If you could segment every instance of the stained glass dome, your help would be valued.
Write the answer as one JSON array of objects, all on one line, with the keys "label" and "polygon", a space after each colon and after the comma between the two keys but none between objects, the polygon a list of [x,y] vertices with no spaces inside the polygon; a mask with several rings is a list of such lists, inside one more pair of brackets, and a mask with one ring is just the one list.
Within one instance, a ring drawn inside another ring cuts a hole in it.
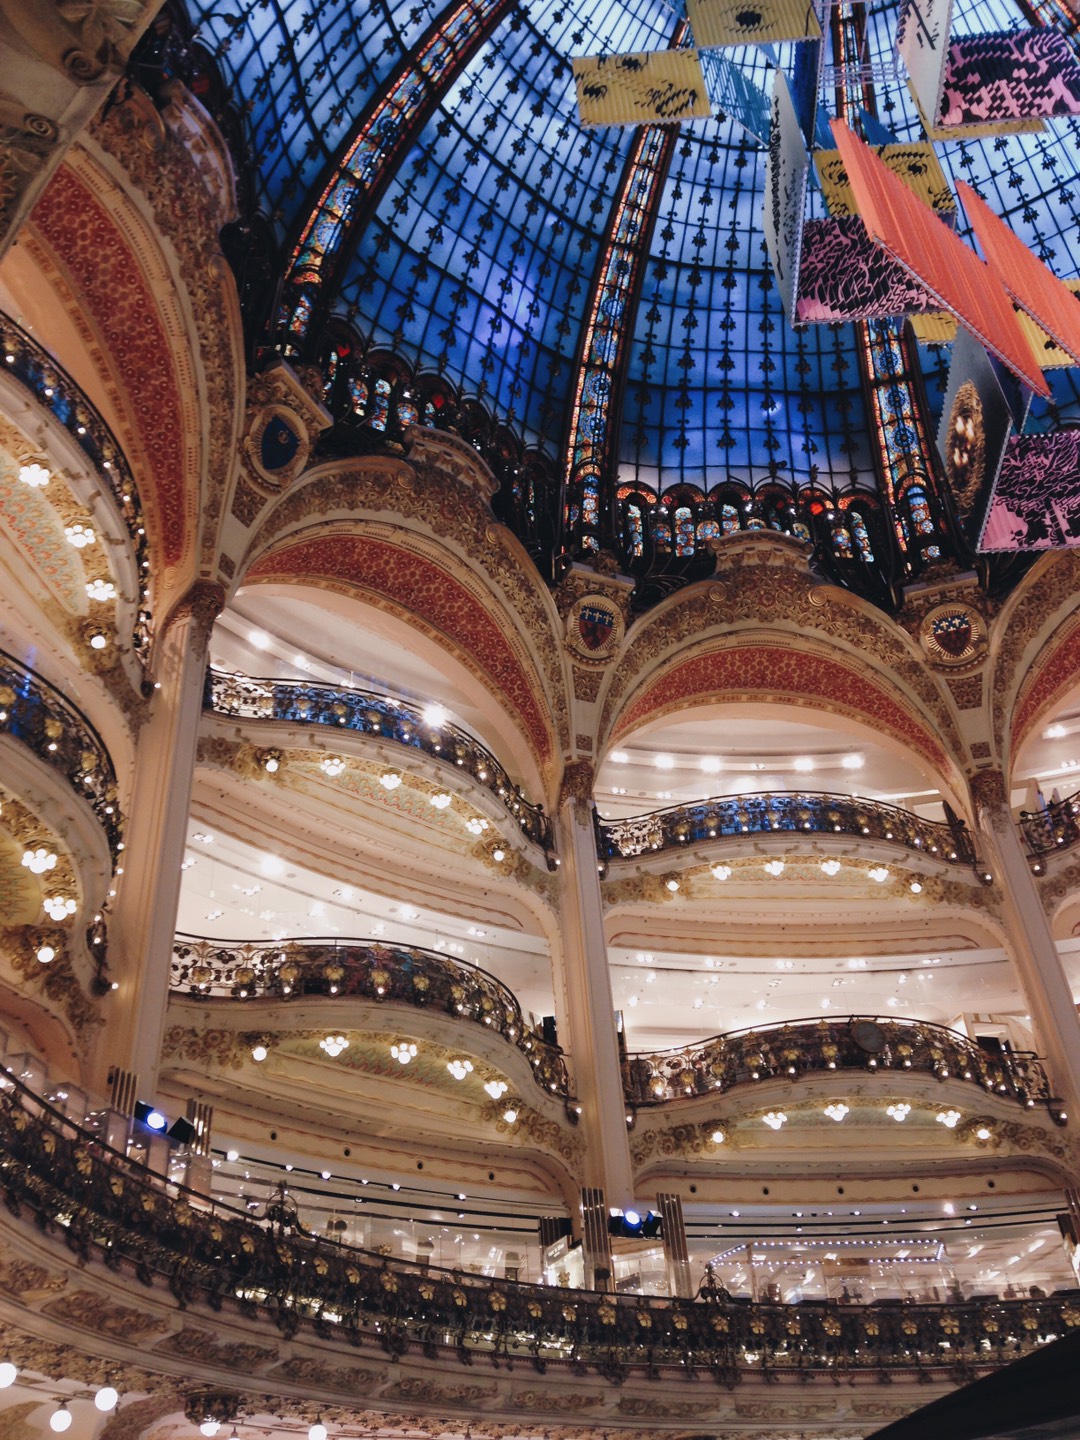
[{"label": "stained glass dome", "polygon": [[[599,428],[621,482],[642,481],[663,491],[682,481],[707,489],[730,476],[755,485],[770,477],[805,485],[820,473],[834,485],[874,486],[877,414],[867,402],[866,328],[856,324],[790,327],[766,255],[762,227],[765,145],[733,120],[722,116],[657,131],[651,153],[634,128],[584,129],[578,121],[569,59],[574,55],[655,49],[685,42],[686,24],[663,0],[611,0],[439,1],[187,0],[192,21],[243,108],[257,171],[258,200],[292,254],[367,120],[381,128],[378,181],[355,193],[337,235],[328,312],[353,325],[365,342],[401,354],[415,371],[437,372],[566,469],[575,419]],[[936,147],[948,179],[966,178],[1060,277],[1080,274],[1076,171],[1080,134],[1074,119],[1052,119],[1041,133],[951,140]],[[837,75],[836,22],[826,43],[822,114],[838,112],[837,83],[845,79],[872,140],[921,140],[921,123],[894,58],[897,5],[873,0],[838,12],[864,39],[860,71]],[[1049,0],[1036,13],[1008,0],[958,0],[951,25],[955,35],[1044,24],[1070,29],[1067,13]],[[626,355],[613,389],[606,380],[582,397],[577,380],[599,305]],[[1078,392],[1073,370],[1050,373],[1054,399],[1032,414],[1036,428],[1076,417]],[[733,59],[761,87],[773,66],[790,69],[795,45],[734,51]],[[931,417],[941,400],[949,350],[941,345],[918,352]],[[812,181],[808,215],[827,213]]]}]

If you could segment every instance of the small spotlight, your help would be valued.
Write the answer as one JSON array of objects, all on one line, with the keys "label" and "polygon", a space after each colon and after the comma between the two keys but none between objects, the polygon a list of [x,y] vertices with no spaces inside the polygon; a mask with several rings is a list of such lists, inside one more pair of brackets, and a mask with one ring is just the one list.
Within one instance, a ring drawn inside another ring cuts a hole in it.
[{"label": "small spotlight", "polygon": [[62,1433],[68,1430],[72,1423],[72,1416],[65,1401],[49,1416],[49,1424],[52,1431],[56,1433]]},{"label": "small spotlight", "polygon": [[98,1411],[105,1413],[112,1411],[118,1403],[119,1394],[115,1387],[106,1384],[95,1393],[94,1404]]},{"label": "small spotlight", "polygon": [[10,1362],[2,1362],[0,1365],[0,1389],[5,1389],[14,1384],[18,1374],[16,1366]]}]

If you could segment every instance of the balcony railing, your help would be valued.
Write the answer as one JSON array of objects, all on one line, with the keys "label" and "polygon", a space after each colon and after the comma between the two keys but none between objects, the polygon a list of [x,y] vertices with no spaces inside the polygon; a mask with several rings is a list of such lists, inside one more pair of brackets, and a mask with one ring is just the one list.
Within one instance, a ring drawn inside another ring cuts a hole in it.
[{"label": "balcony railing", "polygon": [[538,1086],[565,1099],[568,1095],[568,1077],[561,1051],[530,1029],[515,996],[503,983],[480,968],[438,953],[405,945],[312,939],[301,942],[222,942],[179,936],[174,945],[171,975],[172,990],[198,996],[218,996],[238,999],[319,996],[358,999],[441,1011],[498,1033],[527,1057]]},{"label": "balcony railing", "polygon": [[3,369],[33,394],[40,404],[49,410],[85,454],[105,489],[112,493],[130,540],[139,578],[140,600],[132,641],[133,647],[143,664],[148,660],[150,642],[149,583],[149,540],[136,486],[123,451],[104,420],[66,371],[47,352],[7,315],[0,312],[0,341]]},{"label": "balcony railing", "polygon": [[624,820],[598,820],[598,850],[604,861],[624,859],[731,836],[778,833],[844,835],[889,842],[952,864],[973,865],[977,857],[968,831],[959,819],[951,824],[927,820],[905,810],[873,800],[814,792],[722,796],[691,804],[676,805]]},{"label": "balcony railing", "polygon": [[122,847],[123,822],[117,801],[116,774],[106,746],[82,711],[48,682],[6,652],[0,651],[0,733],[12,736],[53,769],[62,774],[75,794],[89,803],[104,832],[114,867]]},{"label": "balcony railing", "polygon": [[1060,801],[1052,803],[1035,812],[1021,811],[1019,821],[1022,834],[1030,854],[1036,857],[1040,857],[1075,846],[1080,840],[1080,791]]},{"label": "balcony railing", "polygon": [[363,734],[421,752],[469,775],[497,800],[524,835],[551,856],[555,848],[552,825],[542,806],[528,801],[490,751],[468,734],[449,723],[433,726],[425,722],[422,708],[371,691],[316,682],[298,682],[233,675],[211,670],[206,679],[205,708],[218,715],[323,726],[336,730]]},{"label": "balcony railing", "polygon": [[882,1018],[855,1017],[811,1019],[727,1033],[675,1050],[630,1055],[623,1068],[626,1099],[636,1106],[658,1105],[683,1097],[720,1094],[737,1086],[777,1078],[794,1080],[809,1073],[897,1071],[930,1074],[943,1081],[951,1078],[970,1083],[989,1093],[1010,1098],[1028,1108],[1051,1101],[1048,1079],[1037,1058],[1028,1052],[988,1053],[965,1036],[939,1025]]},{"label": "balcony railing", "polygon": [[675,1376],[710,1375],[731,1387],[747,1375],[836,1383],[838,1376],[881,1375],[925,1378],[929,1370],[955,1377],[1003,1364],[1080,1325],[1080,1299],[1075,1292],[1032,1300],[859,1306],[810,1301],[796,1306],[733,1299],[707,1275],[695,1300],[601,1294],[501,1281],[392,1260],[306,1233],[285,1190],[256,1219],[156,1176],[37,1098],[8,1072],[0,1102],[0,1174],[11,1225],[25,1213],[85,1263],[104,1261],[115,1274],[133,1273],[143,1285],[167,1287],[180,1305],[227,1309],[253,1321],[269,1320],[288,1338],[300,1331],[394,1356],[456,1354],[468,1364],[475,1354],[531,1362],[539,1373],[556,1361],[593,1371],[617,1385],[629,1374],[658,1378],[662,1367],[672,1367]]}]

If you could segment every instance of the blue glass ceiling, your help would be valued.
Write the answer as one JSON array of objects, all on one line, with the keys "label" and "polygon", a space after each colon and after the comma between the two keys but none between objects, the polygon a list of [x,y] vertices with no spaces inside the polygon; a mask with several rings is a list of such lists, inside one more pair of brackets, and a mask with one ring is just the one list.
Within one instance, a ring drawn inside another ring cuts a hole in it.
[{"label": "blue glass ceiling", "polygon": [[[678,18],[662,0],[533,0],[510,13],[452,86],[387,188],[344,273],[335,306],[375,343],[395,349],[418,367],[438,370],[553,454],[561,454],[592,279],[600,261],[631,139],[626,130],[583,131],[577,123],[568,60],[573,54],[656,48],[669,44]],[[760,222],[765,151],[730,120],[716,119],[684,128],[663,189],[632,338],[618,447],[622,478],[712,485],[730,475],[759,482],[770,474],[807,481],[817,468],[836,483],[872,483],[871,455],[852,326],[792,331],[784,317],[764,250]],[[194,17],[248,113],[264,205],[291,244],[358,117],[442,8],[389,0],[251,0],[214,6],[189,1]],[[1080,224],[1074,180],[1080,135],[1074,122],[1053,120],[1045,134],[938,145],[947,175],[967,178],[1060,275],[1080,272]],[[1012,0],[958,0],[953,31],[971,33],[1023,24]],[[877,113],[902,141],[922,134],[905,87],[878,83]],[[889,56],[897,17],[894,0],[867,5],[870,58]],[[1060,414],[1079,415],[1074,371],[1050,372]],[[932,404],[948,355],[923,352]],[[1037,423],[1050,423],[1055,411],[1043,406]],[[820,196],[812,195],[810,214],[823,214]]]}]

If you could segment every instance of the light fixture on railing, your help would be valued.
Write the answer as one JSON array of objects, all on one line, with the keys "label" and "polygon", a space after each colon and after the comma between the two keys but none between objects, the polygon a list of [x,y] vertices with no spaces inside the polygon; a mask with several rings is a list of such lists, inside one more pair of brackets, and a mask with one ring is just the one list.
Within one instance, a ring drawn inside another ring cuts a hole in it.
[{"label": "light fixture on railing", "polygon": [[954,1129],[962,1117],[960,1112],[954,1109],[937,1112],[936,1118],[937,1122],[942,1124],[947,1128]]},{"label": "light fixture on railing", "polygon": [[58,857],[44,847],[40,846],[34,849],[27,849],[23,854],[21,864],[35,874],[40,874],[55,867]]},{"label": "light fixture on railing", "polygon": [[332,1035],[326,1037],[319,1042],[319,1047],[332,1058],[336,1058],[349,1046],[349,1040],[344,1035]]},{"label": "light fixture on railing", "polygon": [[786,1123],[788,1118],[784,1112],[768,1112],[762,1116],[762,1121],[773,1130],[777,1131]]},{"label": "light fixture on railing", "polygon": [[849,1112],[849,1107],[841,1101],[827,1105],[822,1112],[837,1123],[842,1122],[845,1117]]},{"label": "light fixture on railing", "polygon": [[896,1121],[901,1123],[906,1120],[907,1116],[911,1110],[911,1105],[906,1103],[895,1103],[886,1107],[886,1114]]},{"label": "light fixture on railing", "polygon": [[416,1043],[403,1041],[395,1043],[390,1046],[390,1054],[400,1065],[408,1065],[418,1052]]},{"label": "light fixture on railing", "polygon": [[445,708],[440,705],[433,704],[426,707],[423,712],[423,722],[429,729],[438,730],[448,722],[449,715]]},{"label": "light fixture on railing", "polygon": [[472,1072],[474,1067],[471,1061],[467,1059],[462,1058],[460,1059],[455,1059],[447,1063],[447,1068],[453,1077],[459,1081],[464,1080],[468,1074]]}]

